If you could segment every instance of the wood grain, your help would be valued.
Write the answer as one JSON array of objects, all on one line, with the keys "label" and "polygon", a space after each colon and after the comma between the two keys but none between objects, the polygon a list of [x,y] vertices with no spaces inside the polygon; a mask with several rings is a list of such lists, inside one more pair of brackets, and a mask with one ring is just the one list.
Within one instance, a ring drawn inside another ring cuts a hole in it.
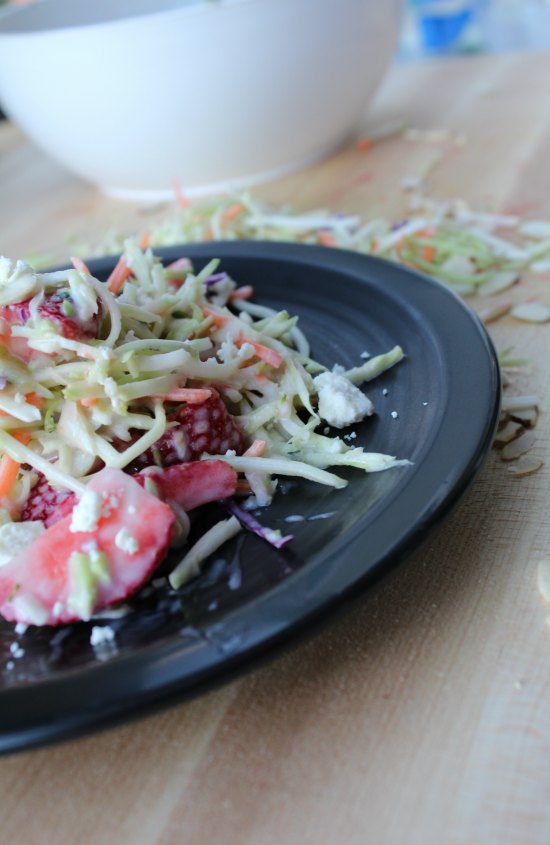
[{"label": "wood grain", "polygon": [[[192,702],[94,736],[0,760],[1,838],[20,844],[107,845],[130,842],[136,845],[333,845],[546,845],[550,840],[550,631],[545,621],[549,611],[535,588],[538,559],[550,556],[549,469],[515,480],[494,452],[460,507],[428,545],[391,578],[318,636],[244,678]],[[458,59],[395,67],[363,123],[367,134],[394,120],[423,129],[445,128],[467,136],[467,143],[426,144],[396,136],[376,145],[367,155],[350,146],[320,165],[256,189],[257,196],[305,209],[327,205],[370,217],[385,215],[398,219],[406,204],[400,181],[407,175],[424,175],[431,195],[441,198],[463,197],[476,206],[496,211],[517,209],[550,219],[550,55]],[[0,128],[0,252],[17,258],[32,249],[67,254],[66,231],[94,244],[109,225],[132,232],[161,212],[115,203],[70,175],[29,145],[12,126]],[[518,390],[542,396],[536,451],[547,459],[550,325],[532,326],[504,318],[490,329],[499,349],[511,345],[533,363],[518,379]],[[535,294],[550,304],[549,278],[525,279],[523,296]]]}]

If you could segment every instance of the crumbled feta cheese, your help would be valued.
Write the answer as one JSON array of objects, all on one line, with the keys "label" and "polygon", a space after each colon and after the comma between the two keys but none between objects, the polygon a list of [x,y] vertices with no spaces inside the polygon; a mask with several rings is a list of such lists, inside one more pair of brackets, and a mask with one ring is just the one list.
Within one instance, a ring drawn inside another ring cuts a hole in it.
[{"label": "crumbled feta cheese", "polygon": [[130,555],[133,555],[139,551],[139,546],[135,538],[126,527],[122,527],[117,533],[115,537],[115,545],[123,551]]},{"label": "crumbled feta cheese", "polygon": [[13,270],[13,264],[11,260],[3,256],[0,256],[0,284],[5,284],[10,278],[12,274]]},{"label": "crumbled feta cheese", "polygon": [[24,656],[25,651],[17,642],[12,642],[10,645],[10,652],[14,658],[18,659]]},{"label": "crumbled feta cheese", "polygon": [[29,626],[21,622],[18,622],[15,626],[15,632],[18,636],[23,635],[26,631],[28,627]]},{"label": "crumbled feta cheese", "polygon": [[0,525],[0,567],[8,562],[14,557],[21,552],[32,542],[44,533],[45,529],[43,522],[39,520],[14,523],[10,522]]},{"label": "crumbled feta cheese", "polygon": [[384,388],[382,392],[383,397],[388,395],[388,389]]},{"label": "crumbled feta cheese", "polygon": [[398,414],[395,410],[391,412],[391,416],[393,419],[397,419],[398,418]]},{"label": "crumbled feta cheese", "polygon": [[334,427],[341,428],[359,421],[370,415],[374,412],[374,407],[369,398],[343,375],[333,372],[323,372],[313,379],[318,395],[318,412],[322,419]]},{"label": "crumbled feta cheese", "polygon": [[73,509],[70,527],[70,531],[74,533],[79,532],[85,533],[97,531],[98,523],[102,515],[102,503],[100,493],[87,489],[83,493],[80,499]]},{"label": "crumbled feta cheese", "polygon": [[44,607],[38,599],[31,595],[19,592],[14,598],[12,602],[12,607],[15,615],[25,618],[31,624],[38,626],[44,625],[47,623],[49,616],[48,610]]},{"label": "crumbled feta cheese", "polygon": [[113,642],[115,638],[115,631],[109,626],[93,626],[90,635],[90,644],[94,647]]},{"label": "crumbled feta cheese", "polygon": [[8,671],[12,671],[15,665],[13,661],[12,660],[8,660],[6,664],[6,668]]},{"label": "crumbled feta cheese", "polygon": [[366,350],[365,350],[361,353],[360,358],[365,359],[367,359],[371,357],[370,353]]},{"label": "crumbled feta cheese", "polygon": [[255,355],[255,351],[253,345],[245,341],[240,347],[238,351],[237,358],[242,361],[245,361],[250,359]]}]

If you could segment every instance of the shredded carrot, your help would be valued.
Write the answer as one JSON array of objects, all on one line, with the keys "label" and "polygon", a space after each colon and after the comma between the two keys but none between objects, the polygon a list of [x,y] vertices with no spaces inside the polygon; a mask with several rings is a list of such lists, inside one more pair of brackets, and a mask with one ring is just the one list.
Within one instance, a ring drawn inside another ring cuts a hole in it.
[{"label": "shredded carrot", "polygon": [[32,392],[25,395],[26,403],[30,404],[39,409],[43,407],[44,402],[44,398],[36,393]]},{"label": "shredded carrot", "polygon": [[414,233],[414,237],[419,238],[425,237],[430,238],[435,236],[437,232],[435,226],[428,226]]},{"label": "shredded carrot", "polygon": [[72,256],[70,260],[74,268],[79,271],[91,275],[89,269],[86,264],[81,258]]},{"label": "shredded carrot", "polygon": [[[9,495],[15,483],[21,464],[6,453],[0,458],[0,498],[5,497]],[[31,433],[24,431],[12,432],[12,436],[20,442],[26,445],[31,440]]]},{"label": "shredded carrot", "polygon": [[177,203],[182,208],[187,208],[191,205],[188,199],[184,193],[182,187],[179,182],[176,181],[174,184],[174,191]]},{"label": "shredded carrot", "polygon": [[28,444],[32,438],[31,432],[22,430],[18,431],[12,432],[12,436],[17,440],[24,445]]},{"label": "shredded carrot", "polygon": [[246,299],[248,299],[252,297],[254,293],[254,288],[250,285],[244,285],[246,286],[241,286],[232,291],[229,295],[229,300],[232,301]]},{"label": "shredded carrot", "polygon": [[367,137],[365,137],[358,140],[356,146],[357,150],[364,152],[369,152],[372,148],[374,143],[373,140]]},{"label": "shredded carrot", "polygon": [[243,454],[243,456],[250,457],[259,457],[263,455],[265,451],[267,446],[267,441],[260,439],[255,439],[253,442]]},{"label": "shredded carrot", "polygon": [[321,244],[327,247],[334,247],[337,245],[336,241],[334,237],[330,232],[324,231],[320,231],[318,235],[318,239]]},{"label": "shredded carrot", "polygon": [[99,401],[98,399],[93,397],[88,397],[90,398],[84,398],[80,400],[80,403],[83,407],[88,408],[94,407],[98,402]]},{"label": "shredded carrot", "polygon": [[141,249],[144,250],[150,247],[151,243],[151,237],[149,231],[143,231],[139,238],[138,244]]},{"label": "shredded carrot", "polygon": [[228,321],[230,319],[228,315],[223,315],[218,313],[209,307],[207,306],[201,306],[201,309],[206,317],[211,317],[213,323],[216,328],[220,328],[225,325]]},{"label": "shredded carrot", "polygon": [[166,401],[179,402],[183,401],[192,404],[201,404],[211,397],[212,391],[205,388],[175,388],[174,390],[162,395],[156,395],[152,398],[159,398]]},{"label": "shredded carrot", "polygon": [[124,255],[120,257],[120,258],[114,268],[107,281],[107,285],[111,293],[115,294],[120,291],[126,279],[131,275],[132,271],[128,265]]},{"label": "shredded carrot", "polygon": [[20,463],[16,461],[6,454],[4,454],[0,460],[0,498],[7,497],[10,493],[16,480],[20,467]]},{"label": "shredded carrot", "polygon": [[434,260],[435,254],[435,248],[430,245],[426,245],[423,249],[422,254],[423,260],[430,263]]},{"label": "shredded carrot", "polygon": [[402,238],[396,243],[395,248],[395,250],[399,256],[405,245],[405,240],[406,239]]},{"label": "shredded carrot", "polygon": [[182,257],[167,265],[166,270],[174,269],[192,269],[192,263],[188,257]]},{"label": "shredded carrot", "polygon": [[236,218],[239,214],[245,210],[244,204],[240,203],[234,203],[222,214],[221,220],[222,226],[227,224]]},{"label": "shredded carrot", "polygon": [[284,359],[279,353],[264,345],[245,337],[241,337],[235,342],[238,347],[242,347],[245,343],[249,343],[253,347],[256,357],[263,361],[277,370],[283,363]]}]

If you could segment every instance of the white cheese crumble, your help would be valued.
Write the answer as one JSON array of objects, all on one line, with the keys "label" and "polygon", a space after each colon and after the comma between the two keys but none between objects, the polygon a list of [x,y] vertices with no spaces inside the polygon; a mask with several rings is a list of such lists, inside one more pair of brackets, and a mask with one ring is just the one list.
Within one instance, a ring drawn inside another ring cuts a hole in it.
[{"label": "white cheese crumble", "polygon": [[319,416],[333,427],[342,428],[360,421],[374,412],[374,405],[366,395],[343,375],[333,372],[323,372],[313,379],[318,395],[318,410]]},{"label": "white cheese crumble", "polygon": [[395,410],[391,412],[391,416],[393,419],[397,419],[398,418],[398,414]]},{"label": "white cheese crumble", "polygon": [[122,527],[117,533],[115,537],[115,545],[123,551],[130,555],[133,555],[139,551],[139,545],[134,537],[126,527]]},{"label": "white cheese crumble", "polygon": [[90,644],[94,647],[113,642],[115,638],[115,631],[109,626],[93,626],[90,635]]},{"label": "white cheese crumble", "polygon": [[31,521],[12,523],[10,522],[0,526],[0,567],[4,565],[26,548],[27,546],[44,533],[45,529],[43,522],[39,520]]},{"label": "white cheese crumble", "polygon": [[102,515],[102,499],[98,492],[86,489],[73,509],[70,527],[70,531],[74,533],[78,532],[87,533],[96,531],[98,527],[98,522]]}]

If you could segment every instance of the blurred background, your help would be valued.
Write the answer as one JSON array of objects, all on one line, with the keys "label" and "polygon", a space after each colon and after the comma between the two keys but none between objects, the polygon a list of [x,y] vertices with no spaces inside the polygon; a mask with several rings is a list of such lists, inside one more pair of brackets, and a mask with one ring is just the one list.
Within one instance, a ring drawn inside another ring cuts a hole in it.
[{"label": "blurred background", "polygon": [[[410,60],[439,55],[550,49],[550,0],[405,0],[405,13],[398,58],[402,60]],[[20,5],[41,0],[0,0],[0,5]]]},{"label": "blurred background", "polygon": [[399,59],[412,60],[427,56],[531,50],[544,50],[550,48],[550,0],[408,0],[400,44]]}]

